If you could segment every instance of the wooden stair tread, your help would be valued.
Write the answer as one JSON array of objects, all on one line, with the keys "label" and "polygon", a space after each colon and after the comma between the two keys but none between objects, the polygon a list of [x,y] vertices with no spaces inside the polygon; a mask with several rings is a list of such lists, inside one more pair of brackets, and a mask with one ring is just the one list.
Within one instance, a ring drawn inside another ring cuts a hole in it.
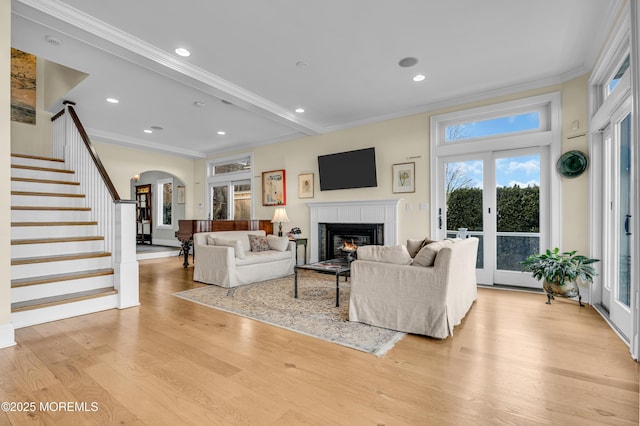
[{"label": "wooden stair tread", "polygon": [[75,174],[75,171],[71,170],[61,169],[42,167],[13,164],[12,163],[11,168],[19,169],[34,170],[39,171],[54,172],[58,173]]},{"label": "wooden stair tread", "polygon": [[19,227],[40,226],[86,226],[97,225],[97,221],[62,221],[60,222],[12,222],[11,225],[13,227]]},{"label": "wooden stair tread", "polygon": [[75,194],[61,193],[43,192],[21,191],[11,191],[11,195],[32,196],[60,197],[75,198],[85,198],[85,194]]},{"label": "wooden stair tread", "polygon": [[11,210],[39,211],[91,211],[91,207],[67,207],[45,206],[11,206]]},{"label": "wooden stair tread", "polygon": [[41,263],[52,262],[66,261],[75,260],[97,258],[106,257],[110,257],[112,253],[106,252],[91,252],[87,253],[82,253],[69,255],[65,254],[66,255],[43,256],[27,258],[16,258],[11,260],[11,265],[21,265]]},{"label": "wooden stair tread", "polygon": [[11,157],[22,158],[40,160],[56,162],[64,163],[64,159],[48,157],[24,154],[13,153],[12,152]]},{"label": "wooden stair tread", "polygon": [[11,241],[11,245],[41,244],[56,243],[74,242],[95,241],[104,240],[104,236],[85,236],[83,237],[70,237],[50,238],[28,239],[20,239]]},{"label": "wooden stair tread", "polygon": [[49,297],[27,301],[14,303],[11,306],[11,313],[44,308],[69,303],[92,299],[116,294],[119,292],[113,287],[107,287],[98,289]]},{"label": "wooden stair tread", "polygon": [[10,181],[21,182],[39,183],[48,184],[57,184],[64,185],[79,186],[80,184],[79,182],[71,181],[45,179],[27,178],[17,177],[12,177]]},{"label": "wooden stair tread", "polygon": [[75,280],[78,279],[89,278],[114,274],[114,271],[113,268],[90,270],[80,272],[62,273],[36,277],[33,277],[11,280],[11,288],[15,288],[43,284],[58,282]]}]

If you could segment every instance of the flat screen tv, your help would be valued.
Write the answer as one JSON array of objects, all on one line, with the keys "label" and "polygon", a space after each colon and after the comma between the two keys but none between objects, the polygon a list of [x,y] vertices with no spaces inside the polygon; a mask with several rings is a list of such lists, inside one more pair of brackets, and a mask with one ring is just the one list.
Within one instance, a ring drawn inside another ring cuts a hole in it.
[{"label": "flat screen tv", "polygon": [[377,187],[377,182],[375,151],[375,147],[363,149],[320,156],[318,156],[318,160],[320,187],[320,191],[333,190],[354,188]]}]

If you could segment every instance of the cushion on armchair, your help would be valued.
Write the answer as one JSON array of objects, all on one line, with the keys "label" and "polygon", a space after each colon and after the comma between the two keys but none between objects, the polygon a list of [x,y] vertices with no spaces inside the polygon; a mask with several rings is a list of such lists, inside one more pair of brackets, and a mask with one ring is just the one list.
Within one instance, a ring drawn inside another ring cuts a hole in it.
[{"label": "cushion on armchair", "polygon": [[365,260],[403,265],[409,265],[412,260],[407,249],[404,245],[387,246],[373,245],[368,246],[362,246],[357,248],[357,258],[360,260]]},{"label": "cushion on armchair", "polygon": [[406,247],[411,257],[414,258],[421,249],[427,245],[437,241],[429,239],[428,237],[424,239],[418,240],[408,239]]},{"label": "cushion on armchair", "polygon": [[428,267],[433,266],[435,262],[436,257],[441,249],[445,247],[450,246],[454,241],[447,239],[440,241],[432,242],[424,246],[416,255],[413,260],[413,265]]},{"label": "cushion on armchair", "polygon": [[267,239],[268,245],[271,250],[282,251],[286,251],[288,247],[289,243],[289,238],[286,236],[279,237],[274,235],[267,235]]}]

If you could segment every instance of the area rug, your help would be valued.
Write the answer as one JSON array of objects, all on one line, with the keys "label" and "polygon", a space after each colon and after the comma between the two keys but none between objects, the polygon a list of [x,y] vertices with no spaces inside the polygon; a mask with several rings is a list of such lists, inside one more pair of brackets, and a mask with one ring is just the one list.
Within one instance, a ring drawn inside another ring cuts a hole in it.
[{"label": "area rug", "polygon": [[212,308],[232,313],[290,330],[379,356],[383,355],[397,342],[403,337],[404,333],[348,321],[348,312],[350,285],[341,278],[340,285],[340,307],[335,307],[335,276],[301,270],[299,274],[298,300],[293,297],[294,277],[292,276],[227,289],[213,285],[176,293],[174,296]]}]

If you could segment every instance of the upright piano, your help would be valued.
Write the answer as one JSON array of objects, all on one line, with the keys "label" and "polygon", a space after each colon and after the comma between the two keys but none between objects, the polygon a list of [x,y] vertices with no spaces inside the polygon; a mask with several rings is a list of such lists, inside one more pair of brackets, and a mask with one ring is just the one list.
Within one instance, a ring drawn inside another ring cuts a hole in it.
[{"label": "upright piano", "polygon": [[179,220],[179,228],[175,235],[182,245],[182,253],[184,257],[183,267],[189,267],[188,258],[190,249],[193,243],[193,233],[220,231],[249,230],[263,230],[268,234],[273,234],[273,225],[270,220]]}]

